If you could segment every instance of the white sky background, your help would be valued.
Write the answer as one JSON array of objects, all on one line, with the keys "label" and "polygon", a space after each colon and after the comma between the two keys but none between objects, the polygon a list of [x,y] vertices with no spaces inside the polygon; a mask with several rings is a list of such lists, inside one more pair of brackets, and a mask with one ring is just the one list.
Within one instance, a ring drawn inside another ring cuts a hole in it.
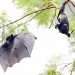
[{"label": "white sky background", "polygon": [[[74,57],[75,56],[70,54],[69,56],[69,51],[71,50],[71,46],[69,40],[68,42],[68,37],[60,33],[56,30],[52,28],[51,29],[47,29],[39,27],[37,28],[36,24],[35,26],[36,22],[32,21],[28,27],[31,32],[36,35],[38,39],[36,40],[33,50],[32,54],[30,58],[26,58],[24,59],[19,63],[15,64],[12,68],[8,68],[7,72],[5,74],[3,71],[1,67],[0,68],[0,75],[37,75],[45,69],[46,65],[47,64],[55,62],[59,63],[58,64],[58,65],[61,64],[68,63],[73,60],[71,59],[74,58]],[[14,20],[22,16],[23,15],[23,11],[21,10],[17,10],[14,4],[11,3],[11,0],[0,0],[0,10],[5,10],[11,18],[13,20]],[[67,73],[63,72],[64,74],[65,75],[69,75],[67,71],[65,72]],[[57,62],[58,61],[60,62]]]},{"label": "white sky background", "polygon": [[17,7],[12,3],[10,2],[13,0],[0,0],[0,11],[5,11],[10,18],[11,20],[15,20],[17,18],[21,17],[23,15],[23,11],[21,9],[17,10],[16,9]]}]

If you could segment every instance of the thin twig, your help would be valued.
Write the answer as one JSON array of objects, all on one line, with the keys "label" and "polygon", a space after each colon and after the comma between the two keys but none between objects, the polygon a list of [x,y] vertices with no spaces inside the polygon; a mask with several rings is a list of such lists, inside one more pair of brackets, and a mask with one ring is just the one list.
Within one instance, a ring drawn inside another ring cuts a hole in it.
[{"label": "thin twig", "polygon": [[5,27],[9,25],[17,22],[23,19],[28,16],[33,15],[31,14],[37,13],[41,11],[42,11],[52,8],[57,8],[55,7],[48,7],[35,11],[32,12],[27,14],[28,15],[25,15],[22,17],[16,20],[5,25],[0,27],[0,28]]},{"label": "thin twig", "polygon": [[42,12],[39,12],[37,13],[27,21],[23,23],[25,23],[25,24],[31,21],[41,13]]},{"label": "thin twig", "polygon": [[63,69],[67,67],[73,63],[69,63],[67,64],[63,67]]},{"label": "thin twig", "polygon": [[[38,13],[25,22],[21,24],[25,24],[31,21],[41,13],[40,11],[39,13]],[[20,24],[19,26],[15,27],[17,28],[21,26]]]},{"label": "thin twig", "polygon": [[73,70],[71,68],[70,75],[72,75]]},{"label": "thin twig", "polygon": [[[38,12],[38,13],[28,20],[25,22],[21,24],[25,24],[31,21],[42,12]],[[15,29],[20,27],[22,25],[18,25]],[[2,33],[2,39],[3,37],[4,33],[3,35]],[[2,42],[1,40],[0,42]],[[3,26],[3,28],[4,28],[4,27]]]},{"label": "thin twig", "polygon": [[74,31],[75,32],[75,29],[71,31],[71,35]]},{"label": "thin twig", "polygon": [[75,4],[70,0],[69,2],[75,7]]},{"label": "thin twig", "polygon": [[49,29],[50,29],[56,16],[56,9],[55,7],[55,11],[53,17],[53,18],[49,27]]}]

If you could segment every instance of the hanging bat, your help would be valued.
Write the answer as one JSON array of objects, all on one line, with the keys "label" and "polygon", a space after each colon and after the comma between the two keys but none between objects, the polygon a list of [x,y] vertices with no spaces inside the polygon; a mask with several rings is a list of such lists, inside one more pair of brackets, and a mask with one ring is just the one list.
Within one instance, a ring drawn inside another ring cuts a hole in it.
[{"label": "hanging bat", "polygon": [[57,19],[59,23],[57,24],[56,24],[55,28],[58,28],[59,32],[64,34],[68,36],[69,37],[70,37],[69,28],[69,21],[67,16],[64,11],[65,10],[65,6],[68,2],[69,1],[65,1],[60,9],[58,14]]},{"label": "hanging bat", "polygon": [[0,50],[0,63],[4,71],[6,71],[8,67],[11,67],[15,64],[19,62],[24,58],[26,57],[30,57],[31,55],[32,50],[34,45],[35,39],[38,39],[31,33],[19,33],[21,34],[13,35],[13,34],[7,37],[5,42],[3,42],[5,43],[1,45]]}]

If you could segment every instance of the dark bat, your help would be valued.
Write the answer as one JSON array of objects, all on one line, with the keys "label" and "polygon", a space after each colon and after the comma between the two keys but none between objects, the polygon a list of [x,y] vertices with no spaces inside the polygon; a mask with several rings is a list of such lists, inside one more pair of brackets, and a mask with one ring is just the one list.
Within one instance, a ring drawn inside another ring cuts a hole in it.
[{"label": "dark bat", "polygon": [[65,1],[60,9],[58,14],[57,19],[59,23],[57,24],[56,24],[55,28],[58,28],[59,32],[60,32],[68,36],[69,37],[70,37],[69,28],[69,22],[67,16],[64,12],[65,8],[65,6],[69,0],[67,1]]}]

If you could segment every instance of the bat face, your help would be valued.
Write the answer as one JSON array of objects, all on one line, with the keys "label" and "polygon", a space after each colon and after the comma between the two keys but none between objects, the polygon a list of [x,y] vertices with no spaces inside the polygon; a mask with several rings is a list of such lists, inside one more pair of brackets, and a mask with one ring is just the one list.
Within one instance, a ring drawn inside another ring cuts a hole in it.
[{"label": "bat face", "polygon": [[[4,71],[6,71],[8,67],[11,67],[15,64],[22,60],[22,59],[26,57],[30,57],[33,47],[36,37],[32,34],[30,33],[21,33],[23,34],[18,34],[18,37],[17,35],[13,41],[13,44],[10,42],[9,41],[10,45],[9,43],[8,48],[3,48],[3,46],[0,47],[0,63]],[[6,42],[5,41],[5,43],[6,43]]]}]

